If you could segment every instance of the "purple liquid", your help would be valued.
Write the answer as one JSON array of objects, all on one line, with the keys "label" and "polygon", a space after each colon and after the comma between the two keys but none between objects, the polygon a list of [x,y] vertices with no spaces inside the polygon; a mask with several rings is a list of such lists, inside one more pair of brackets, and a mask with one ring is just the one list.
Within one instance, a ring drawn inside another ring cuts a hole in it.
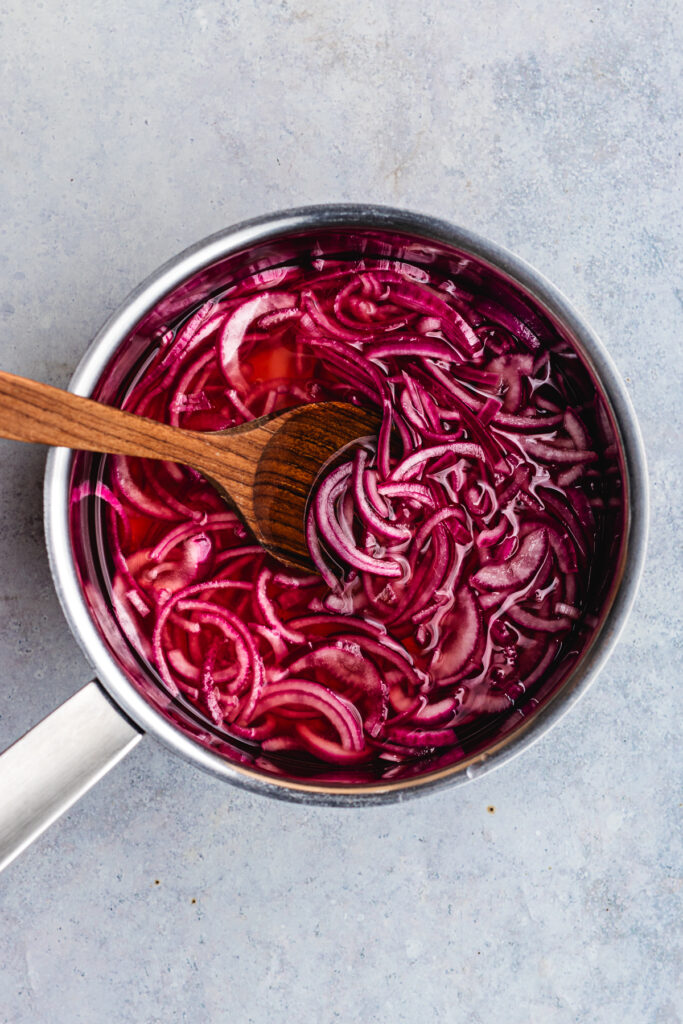
[{"label": "purple liquid", "polygon": [[235,743],[238,758],[270,772],[354,783],[394,778],[455,762],[528,715],[555,690],[590,640],[610,581],[623,525],[621,477],[612,422],[585,366],[544,317],[502,282],[497,290],[400,263],[323,260],[265,272],[245,280],[184,317],[161,340],[121,403],[131,411],[194,430],[216,430],[304,402],[340,399],[385,410],[377,445],[356,450],[323,481],[310,506],[312,550],[324,578],[287,570],[260,550],[239,520],[201,478],[187,468],[123,458],[107,460],[98,486],[74,476],[75,535],[82,529],[83,505],[100,511],[111,605],[126,638],[159,676],[161,688]]}]

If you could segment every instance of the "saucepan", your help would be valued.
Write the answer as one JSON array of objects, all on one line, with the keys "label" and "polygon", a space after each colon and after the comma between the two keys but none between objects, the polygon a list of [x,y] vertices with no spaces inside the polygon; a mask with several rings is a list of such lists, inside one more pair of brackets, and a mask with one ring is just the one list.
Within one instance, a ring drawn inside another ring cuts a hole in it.
[{"label": "saucepan", "polygon": [[580,355],[603,394],[614,429],[623,480],[625,514],[620,541],[615,550],[592,637],[564,678],[537,700],[534,714],[514,718],[451,764],[431,764],[406,775],[353,784],[328,775],[320,779],[268,772],[246,756],[237,756],[223,733],[168,691],[143,658],[133,650],[113,616],[107,590],[101,532],[95,520],[84,526],[85,537],[74,538],[69,506],[69,491],[78,454],[60,447],[49,451],[45,481],[45,515],[47,550],[56,589],[70,627],[96,676],[0,756],[0,867],[9,862],[147,734],[194,765],[253,793],[300,802],[354,807],[396,801],[463,783],[506,763],[546,733],[584,694],[612,651],[631,609],[645,558],[648,512],[646,465],[641,437],[630,399],[610,357],[592,329],[554,286],[521,259],[474,233],[441,220],[396,209],[365,205],[329,205],[302,208],[264,216],[218,232],[170,260],[133,291],[92,341],[69,385],[73,392],[111,402],[154,343],[179,315],[247,274],[318,256],[351,251],[386,261],[397,255],[417,267],[439,267],[457,275],[473,263],[503,278],[547,318]]}]

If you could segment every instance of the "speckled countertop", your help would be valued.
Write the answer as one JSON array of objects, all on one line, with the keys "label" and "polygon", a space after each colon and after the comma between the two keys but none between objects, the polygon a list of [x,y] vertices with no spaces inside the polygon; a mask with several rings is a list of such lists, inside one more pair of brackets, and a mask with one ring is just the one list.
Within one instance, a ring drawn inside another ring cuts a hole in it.
[{"label": "speckled countertop", "polygon": [[[677,722],[681,675],[681,411],[680,170],[681,42],[674,3],[617,0],[609,4],[432,0],[424,5],[392,0],[282,0],[23,3],[8,0],[1,6],[0,221],[0,367],[65,386],[91,336],[132,287],[167,257],[216,229],[246,217],[302,203],[356,200],[400,205],[455,220],[516,250],[553,280],[588,317],[605,341],[625,379],[644,430],[651,471],[653,526],[646,576],[632,618],[611,661],[582,703],[555,731],[506,768],[464,788],[398,806],[351,811],[290,806],[246,794],[190,768],[148,739],[0,877],[0,1022],[26,1024],[321,1021],[369,1024],[580,1024],[675,1024],[683,1013],[675,972],[680,951],[681,783]],[[49,576],[42,531],[41,497],[44,450],[0,441],[0,748],[10,742],[88,679],[89,670],[63,619]]]}]

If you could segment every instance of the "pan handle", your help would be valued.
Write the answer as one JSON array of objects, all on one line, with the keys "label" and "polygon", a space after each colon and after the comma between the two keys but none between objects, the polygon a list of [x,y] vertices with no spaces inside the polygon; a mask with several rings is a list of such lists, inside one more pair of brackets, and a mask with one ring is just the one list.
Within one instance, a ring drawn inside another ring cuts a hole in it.
[{"label": "pan handle", "polygon": [[109,698],[98,681],[94,680],[86,685],[0,755],[0,871],[6,866],[136,745],[143,734]]}]

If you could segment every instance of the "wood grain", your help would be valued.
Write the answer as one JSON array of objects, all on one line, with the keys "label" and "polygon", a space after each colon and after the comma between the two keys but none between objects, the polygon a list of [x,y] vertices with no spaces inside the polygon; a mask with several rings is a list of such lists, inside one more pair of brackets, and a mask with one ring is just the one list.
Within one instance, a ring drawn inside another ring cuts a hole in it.
[{"label": "wood grain", "polygon": [[0,436],[21,441],[42,443],[89,451],[171,461],[191,466],[203,474],[236,508],[261,544],[285,563],[309,568],[313,567],[305,540],[304,519],[309,493],[322,467],[340,450],[358,438],[375,433],[379,425],[378,414],[341,402],[318,403],[287,410],[225,431],[210,433],[182,430],[59,389],[0,371]]}]

